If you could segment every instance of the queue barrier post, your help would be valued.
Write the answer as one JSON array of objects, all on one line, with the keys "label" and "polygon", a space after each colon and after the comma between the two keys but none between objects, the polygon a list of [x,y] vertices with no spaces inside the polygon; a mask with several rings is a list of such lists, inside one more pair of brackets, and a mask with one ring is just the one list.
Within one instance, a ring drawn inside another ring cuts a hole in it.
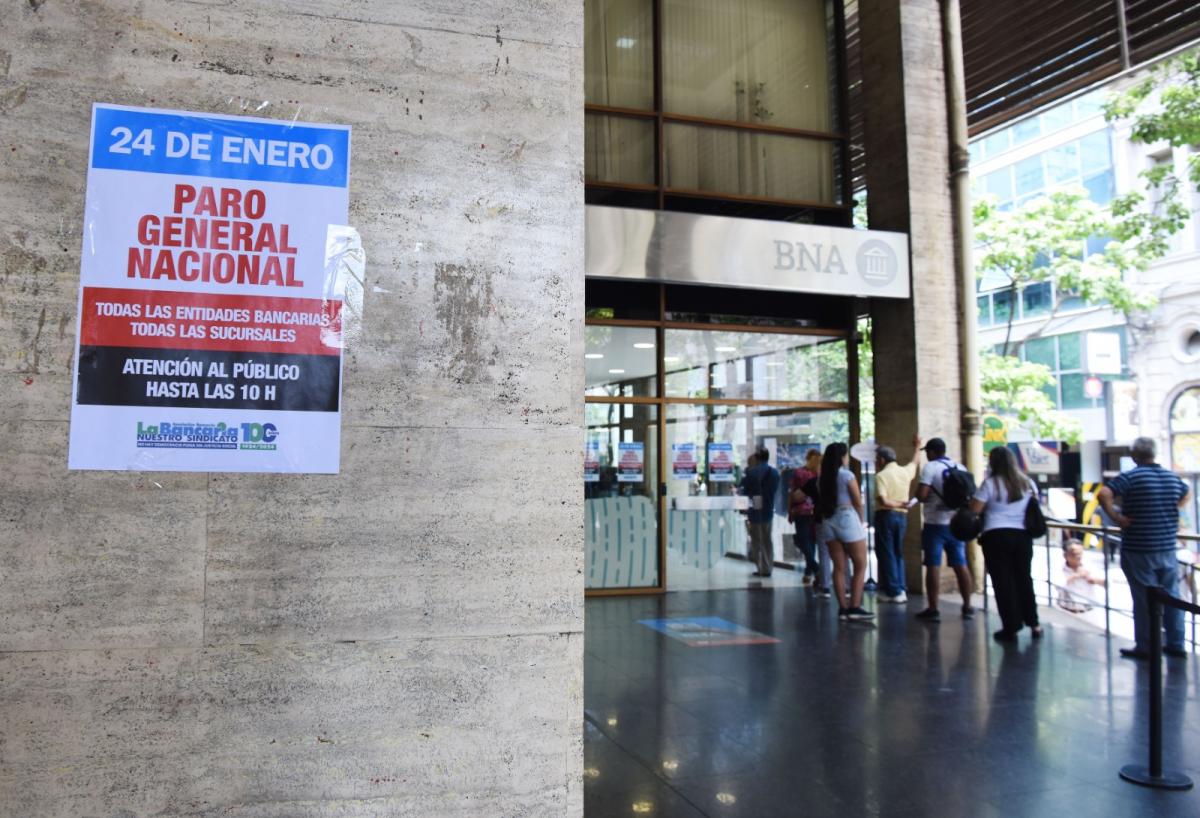
[{"label": "queue barrier post", "polygon": [[1187,775],[1176,771],[1164,771],[1162,767],[1162,673],[1163,651],[1163,605],[1194,611],[1196,607],[1175,599],[1161,588],[1151,586],[1146,589],[1150,634],[1150,688],[1149,765],[1128,764],[1122,767],[1119,773],[1121,778],[1132,783],[1153,788],[1173,790],[1190,790],[1194,783]]}]

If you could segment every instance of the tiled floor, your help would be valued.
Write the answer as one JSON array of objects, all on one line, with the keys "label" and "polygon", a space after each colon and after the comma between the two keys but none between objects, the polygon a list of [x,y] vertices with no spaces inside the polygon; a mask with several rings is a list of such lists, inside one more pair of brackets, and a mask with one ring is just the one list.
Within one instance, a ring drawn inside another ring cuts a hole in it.
[{"label": "tiled floor", "polygon": [[[832,602],[815,599],[806,588],[671,593],[663,597],[591,599],[587,604],[585,692],[585,801],[587,818],[637,815],[698,816],[1046,816],[1050,818],[1200,815],[1200,792],[1157,792],[1119,781],[1116,771],[1127,762],[1145,763],[1148,669],[1116,655],[1117,644],[1051,610],[1044,612],[1047,638],[1035,644],[1025,632],[1015,647],[1000,646],[989,637],[999,625],[994,614],[963,623],[955,614],[932,626],[912,619],[921,599],[905,606],[881,605],[877,625],[838,624]],[[1200,663],[1191,658],[1165,664],[1165,755],[1168,768],[1183,769],[1200,783]],[[692,648],[637,623],[640,618],[717,616],[781,639],[776,645]]]}]

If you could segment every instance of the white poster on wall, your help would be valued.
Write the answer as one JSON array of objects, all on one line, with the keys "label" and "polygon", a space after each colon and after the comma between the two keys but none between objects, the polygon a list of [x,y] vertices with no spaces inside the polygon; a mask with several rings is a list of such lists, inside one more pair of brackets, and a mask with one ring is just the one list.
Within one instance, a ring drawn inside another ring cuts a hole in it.
[{"label": "white poster on wall", "polygon": [[342,337],[347,288],[342,255],[348,233],[349,127],[96,104],[93,113],[79,298],[76,361],[70,432],[70,469],[335,473],[339,470]]},{"label": "white poster on wall", "polygon": [[617,476],[618,482],[644,482],[644,442],[619,442],[618,447],[618,459]]}]

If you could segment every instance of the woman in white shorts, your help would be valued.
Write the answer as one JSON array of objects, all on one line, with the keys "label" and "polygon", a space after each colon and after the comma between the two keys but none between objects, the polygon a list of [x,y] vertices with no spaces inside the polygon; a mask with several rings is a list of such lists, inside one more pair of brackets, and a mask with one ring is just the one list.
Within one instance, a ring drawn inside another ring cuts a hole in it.
[{"label": "woman in white shorts", "polygon": [[[867,557],[866,533],[863,523],[863,506],[861,493],[854,474],[847,468],[848,448],[844,443],[831,443],[825,450],[822,460],[818,486],[821,519],[821,539],[827,543],[833,563],[833,590],[839,606],[839,618],[854,620],[870,620],[874,615],[862,607]],[[854,570],[849,602],[847,605],[845,582],[847,570],[847,558],[852,561]]]}]

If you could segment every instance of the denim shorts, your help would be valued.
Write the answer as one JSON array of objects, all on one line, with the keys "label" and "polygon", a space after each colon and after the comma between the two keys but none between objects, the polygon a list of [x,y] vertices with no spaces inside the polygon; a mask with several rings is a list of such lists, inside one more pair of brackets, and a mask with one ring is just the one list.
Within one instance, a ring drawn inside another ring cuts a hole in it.
[{"label": "denim shorts", "polygon": [[943,550],[945,550],[947,565],[951,567],[966,566],[965,544],[954,537],[950,530],[950,525],[926,524],[922,528],[921,537],[922,549],[924,557],[923,564],[927,567],[937,567],[941,565]]},{"label": "denim shorts", "polygon": [[843,543],[857,542],[866,539],[866,533],[859,515],[852,506],[839,506],[832,517],[821,523],[820,535],[823,542],[835,539]]}]

